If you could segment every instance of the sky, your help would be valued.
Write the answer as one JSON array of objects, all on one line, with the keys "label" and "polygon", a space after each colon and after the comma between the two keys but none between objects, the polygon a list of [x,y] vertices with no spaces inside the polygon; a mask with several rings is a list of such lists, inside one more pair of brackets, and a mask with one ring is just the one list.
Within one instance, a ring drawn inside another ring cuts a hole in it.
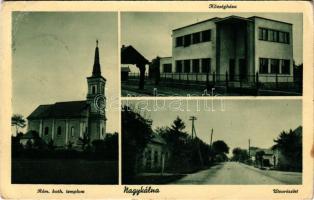
[{"label": "sky", "polygon": [[[241,99],[237,100],[218,100],[214,98],[205,100],[188,100],[170,100],[166,101],[162,100],[157,100],[146,101],[142,100],[130,101],[124,101],[123,104],[128,105],[132,108],[136,108],[137,112],[149,119],[153,120],[152,127],[154,130],[158,127],[170,126],[178,115],[185,123],[186,127],[185,131],[191,134],[191,121],[189,121],[190,116],[196,116],[195,125],[197,136],[207,143],[210,143],[210,139],[211,129],[213,129],[213,141],[221,140],[225,141],[230,148],[230,154],[233,148],[238,147],[248,149],[248,140],[251,139],[251,146],[263,148],[269,148],[274,144],[273,140],[284,130],[288,131],[291,129],[293,130],[302,124],[302,105],[301,100],[286,100],[281,99],[277,100],[258,100],[254,99],[250,100]],[[207,102],[207,106],[205,110],[205,106],[205,102]],[[159,108],[155,109],[157,104]]]},{"label": "sky", "polygon": [[[87,93],[87,82],[86,77],[91,76],[97,38],[99,42],[100,60],[102,75],[107,79],[106,90],[107,104],[112,104],[117,100],[119,93],[119,83],[118,81],[119,73],[117,13],[109,12],[70,12],[66,13],[60,12],[13,12],[12,51],[12,60],[13,64],[12,68],[13,94],[12,100],[13,108],[13,113],[22,114],[25,118],[41,104],[51,104],[61,101],[66,101],[85,100]],[[107,132],[119,131],[118,115],[118,111],[113,109],[107,110]]]},{"label": "sky", "polygon": [[172,30],[180,27],[202,21],[214,17],[224,17],[234,15],[245,17],[258,16],[286,22],[293,24],[293,46],[294,44],[293,55],[297,65],[303,62],[302,42],[303,40],[302,36],[303,26],[303,21],[302,14],[294,13],[208,13],[167,13],[157,12],[125,12],[121,14],[121,44],[134,46],[140,53],[150,60],[158,56],[163,57],[171,56],[172,44],[171,33],[172,35]]}]

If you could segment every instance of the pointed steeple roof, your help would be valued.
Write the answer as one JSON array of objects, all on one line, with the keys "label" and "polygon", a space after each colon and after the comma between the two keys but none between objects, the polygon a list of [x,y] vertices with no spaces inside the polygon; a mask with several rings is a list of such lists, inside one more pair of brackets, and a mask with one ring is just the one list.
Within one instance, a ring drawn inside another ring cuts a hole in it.
[{"label": "pointed steeple roof", "polygon": [[98,44],[98,40],[96,40],[95,56],[94,61],[92,76],[94,77],[97,76],[101,76],[101,72],[99,58],[99,53]]}]

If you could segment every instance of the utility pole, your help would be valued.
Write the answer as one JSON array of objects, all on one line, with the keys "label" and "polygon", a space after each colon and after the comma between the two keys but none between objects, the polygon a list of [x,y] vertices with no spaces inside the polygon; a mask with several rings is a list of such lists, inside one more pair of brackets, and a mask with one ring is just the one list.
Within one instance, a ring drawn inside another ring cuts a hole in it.
[{"label": "utility pole", "polygon": [[198,151],[200,161],[201,165],[202,167],[203,165],[203,159],[201,154],[200,149],[199,141],[194,139],[198,138],[197,137],[195,128],[194,123],[195,119],[196,120],[198,119],[194,116],[192,116],[188,119],[192,121],[192,131],[191,136],[192,134],[192,140],[195,141],[196,141],[196,143]]},{"label": "utility pole", "polygon": [[213,134],[213,129],[212,127],[211,131],[210,144],[210,148],[212,146],[212,142]]},{"label": "utility pole", "polygon": [[191,116],[189,120],[193,121],[192,122],[192,134],[191,132],[192,136],[192,140],[195,136],[196,139],[196,133],[194,123],[195,119],[196,120],[198,119],[194,116]]},{"label": "utility pole", "polygon": [[212,145],[213,131],[213,127],[211,130],[210,143],[210,153],[209,158],[210,162],[211,162],[213,158],[212,157],[213,153],[212,155]]},{"label": "utility pole", "polygon": [[249,160],[250,158],[250,138],[248,141],[248,150]]}]

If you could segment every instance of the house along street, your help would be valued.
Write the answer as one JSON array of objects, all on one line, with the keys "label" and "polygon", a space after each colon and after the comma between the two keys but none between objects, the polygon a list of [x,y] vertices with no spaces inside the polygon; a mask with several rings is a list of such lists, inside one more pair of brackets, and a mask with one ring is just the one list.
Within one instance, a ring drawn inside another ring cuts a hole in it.
[{"label": "house along street", "polygon": [[209,169],[198,172],[193,174],[189,174],[181,179],[180,179],[170,184],[235,184],[233,185],[242,184],[263,184],[267,185],[290,184],[302,184],[302,173],[292,172],[287,172],[266,170],[262,170],[237,162],[225,162],[214,166]]}]

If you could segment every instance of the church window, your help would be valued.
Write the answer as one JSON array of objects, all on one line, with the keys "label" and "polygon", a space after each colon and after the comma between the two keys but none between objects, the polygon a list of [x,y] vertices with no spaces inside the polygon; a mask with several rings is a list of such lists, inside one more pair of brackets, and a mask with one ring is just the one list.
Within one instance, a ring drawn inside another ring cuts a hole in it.
[{"label": "church window", "polygon": [[49,128],[47,127],[45,127],[44,132],[45,135],[48,135],[49,131]]},{"label": "church window", "polygon": [[96,92],[96,86],[94,84],[92,87],[92,94],[95,94]]},{"label": "church window", "polygon": [[62,127],[58,126],[57,131],[57,135],[61,135],[61,128]]},{"label": "church window", "polygon": [[74,137],[74,132],[75,130],[73,126],[71,128],[71,137]]}]

